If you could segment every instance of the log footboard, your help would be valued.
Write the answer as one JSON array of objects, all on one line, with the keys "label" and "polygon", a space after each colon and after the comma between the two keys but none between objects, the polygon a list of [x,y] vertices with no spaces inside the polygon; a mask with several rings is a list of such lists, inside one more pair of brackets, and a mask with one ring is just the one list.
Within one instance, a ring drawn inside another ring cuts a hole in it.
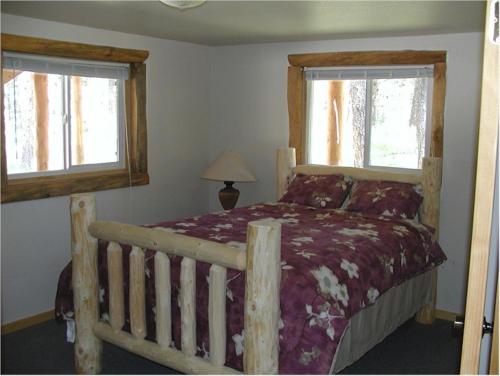
[{"label": "log footboard", "polygon": [[[102,339],[151,360],[186,373],[217,374],[234,374],[240,372],[225,366],[226,334],[226,267],[246,271],[246,284],[244,317],[245,335],[244,372],[254,374],[278,374],[279,308],[281,224],[270,221],[255,221],[248,224],[246,251],[218,243],[154,229],[112,222],[96,222],[95,197],[90,194],[71,195],[71,210],[73,282],[76,330],[75,357],[77,373],[93,374],[101,372]],[[208,360],[196,356],[196,261],[211,263],[209,279],[209,324],[210,356]],[[144,253],[146,249],[155,249],[155,291],[157,299],[156,324],[156,342],[146,340],[145,306]],[[168,255],[182,256],[180,301],[181,311],[181,351],[170,346],[172,337],[170,263]],[[99,320],[97,257],[97,238],[108,241],[109,324]],[[130,333],[123,331],[125,318],[122,251],[121,244],[133,246],[130,256]]]}]

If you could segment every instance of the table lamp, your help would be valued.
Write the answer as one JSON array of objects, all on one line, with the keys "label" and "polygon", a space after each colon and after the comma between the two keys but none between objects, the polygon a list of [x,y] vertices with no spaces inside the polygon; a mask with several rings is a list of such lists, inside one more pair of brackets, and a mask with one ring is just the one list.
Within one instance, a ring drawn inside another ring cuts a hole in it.
[{"label": "table lamp", "polygon": [[201,177],[204,179],[219,181],[223,181],[225,183],[225,187],[219,191],[219,199],[224,210],[234,209],[239,196],[239,191],[232,186],[236,182],[253,182],[257,180],[239,154],[233,151],[225,151],[216,158],[202,175]]}]

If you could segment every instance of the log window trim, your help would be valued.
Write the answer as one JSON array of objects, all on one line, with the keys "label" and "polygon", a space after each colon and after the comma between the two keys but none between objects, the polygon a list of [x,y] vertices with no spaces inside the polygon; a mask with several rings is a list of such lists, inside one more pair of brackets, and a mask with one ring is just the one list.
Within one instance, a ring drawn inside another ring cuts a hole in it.
[{"label": "log window trim", "polygon": [[0,90],[1,108],[1,203],[60,196],[78,193],[149,184],[149,177],[147,167],[146,93],[146,66],[144,62],[149,55],[149,51],[127,49],[67,42],[7,34],[1,34],[1,52],[5,51],[90,60],[116,62],[130,64],[130,78],[125,83],[126,112],[128,132],[128,146],[130,161],[130,169],[119,169],[28,178],[9,179],[7,173],[7,164],[5,146],[3,83]]},{"label": "log window trim", "polygon": [[399,65],[434,65],[432,104],[432,117],[430,143],[430,157],[443,157],[443,142],[444,108],[446,80],[446,51],[420,51],[406,50],[404,51],[372,51],[296,54],[288,55],[288,93],[289,133],[289,146],[296,149],[297,164],[305,164],[306,116],[307,86],[305,81],[304,68],[311,67],[382,66]]}]

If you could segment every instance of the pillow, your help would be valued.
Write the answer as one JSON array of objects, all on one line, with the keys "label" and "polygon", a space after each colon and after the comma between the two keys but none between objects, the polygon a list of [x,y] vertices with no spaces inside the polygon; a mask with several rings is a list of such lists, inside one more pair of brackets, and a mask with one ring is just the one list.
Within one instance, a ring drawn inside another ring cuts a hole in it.
[{"label": "pillow", "polygon": [[356,181],[345,210],[370,214],[391,216],[412,219],[417,215],[419,207],[423,200],[420,190],[420,186],[416,186],[412,184],[387,181],[381,181],[361,180],[363,181]]},{"label": "pillow", "polygon": [[345,199],[352,185],[350,177],[339,175],[312,175],[298,174],[290,184],[283,197],[278,201],[311,206],[318,208],[327,208],[331,209],[340,207]]}]

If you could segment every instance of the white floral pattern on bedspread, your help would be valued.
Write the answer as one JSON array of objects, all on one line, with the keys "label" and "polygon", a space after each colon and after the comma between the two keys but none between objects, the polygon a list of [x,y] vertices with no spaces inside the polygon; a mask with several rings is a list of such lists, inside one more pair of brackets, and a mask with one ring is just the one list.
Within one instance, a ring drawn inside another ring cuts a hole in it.
[{"label": "white floral pattern on bedspread", "polygon": [[[432,229],[409,220],[332,210],[319,209],[293,204],[279,203],[275,204],[260,204],[238,209],[189,218],[178,222],[166,222],[147,226],[227,244],[241,250],[245,249],[247,222],[273,218],[282,224],[282,260],[279,373],[328,373],[342,335],[351,316],[366,306],[374,303],[379,296],[392,287],[443,262],[446,258],[440,247],[432,238]],[[228,269],[227,282],[227,365],[241,370],[244,350],[243,307],[244,299],[244,273]],[[208,319],[208,264],[197,262],[197,332],[198,356],[209,356]],[[148,338],[154,340],[155,327],[154,316],[155,308],[153,251],[146,251],[147,313]],[[69,265],[61,274],[56,303],[56,310],[59,320],[72,314],[71,270]],[[171,257],[172,271],[172,295],[173,339],[176,347],[180,349],[180,316],[178,304],[180,257]],[[101,317],[105,319],[108,311],[106,259],[106,242],[100,241],[99,268],[101,291]],[[125,282],[127,282],[128,258],[124,257]],[[129,330],[128,309],[125,330]],[[124,256],[128,254],[129,248],[124,246]]]}]

